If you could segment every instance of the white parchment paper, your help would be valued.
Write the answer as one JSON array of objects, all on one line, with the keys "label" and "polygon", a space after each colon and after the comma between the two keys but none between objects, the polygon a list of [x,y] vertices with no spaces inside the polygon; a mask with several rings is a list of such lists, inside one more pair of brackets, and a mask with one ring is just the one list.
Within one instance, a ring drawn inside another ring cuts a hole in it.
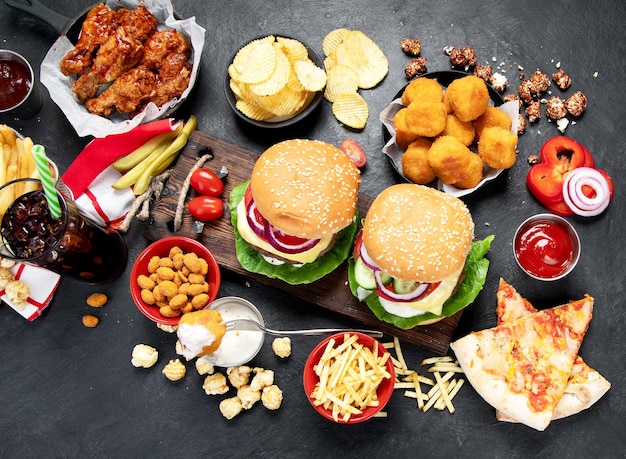
[{"label": "white parchment paper", "polygon": [[61,60],[74,46],[65,35],[61,35],[48,52],[41,65],[41,82],[48,90],[52,99],[61,109],[80,137],[90,136],[99,137],[127,132],[138,125],[167,116],[185,99],[194,86],[198,73],[205,37],[205,29],[198,25],[193,17],[178,21],[174,16],[172,2],[168,0],[109,0],[105,4],[114,9],[124,8],[133,9],[141,3],[155,16],[159,23],[159,29],[172,28],[182,33],[191,42],[193,67],[189,85],[180,98],[169,102],[160,108],[151,103],[140,113],[130,120],[127,116],[114,113],[107,118],[91,114],[76,98],[71,89],[73,77],[64,76],[60,69]]}]

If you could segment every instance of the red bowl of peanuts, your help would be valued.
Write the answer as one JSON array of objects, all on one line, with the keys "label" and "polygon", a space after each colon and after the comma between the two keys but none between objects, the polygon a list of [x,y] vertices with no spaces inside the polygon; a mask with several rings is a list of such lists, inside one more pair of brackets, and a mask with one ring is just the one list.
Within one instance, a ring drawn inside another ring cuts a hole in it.
[{"label": "red bowl of peanuts", "polygon": [[137,307],[146,317],[159,324],[176,326],[183,314],[208,307],[217,296],[220,287],[221,277],[218,263],[208,248],[196,240],[182,236],[172,236],[155,241],[143,250],[133,264],[130,276],[130,288],[131,296]]}]

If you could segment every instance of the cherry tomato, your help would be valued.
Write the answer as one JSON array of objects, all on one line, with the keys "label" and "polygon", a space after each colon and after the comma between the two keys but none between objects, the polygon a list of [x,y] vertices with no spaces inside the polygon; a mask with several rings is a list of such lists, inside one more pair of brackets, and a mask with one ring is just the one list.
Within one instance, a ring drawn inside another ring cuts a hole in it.
[{"label": "cherry tomato", "polygon": [[221,217],[223,213],[223,202],[219,197],[201,195],[191,199],[188,205],[188,209],[191,215],[198,220],[205,221],[214,220]]},{"label": "cherry tomato", "polygon": [[223,181],[218,177],[216,173],[211,170],[203,168],[199,168],[193,172],[190,178],[190,184],[197,193],[208,196],[220,196],[224,189]]},{"label": "cherry tomato", "polygon": [[354,139],[348,138],[341,143],[340,148],[354,163],[359,169],[365,166],[367,162],[367,158],[365,152],[361,147]]}]

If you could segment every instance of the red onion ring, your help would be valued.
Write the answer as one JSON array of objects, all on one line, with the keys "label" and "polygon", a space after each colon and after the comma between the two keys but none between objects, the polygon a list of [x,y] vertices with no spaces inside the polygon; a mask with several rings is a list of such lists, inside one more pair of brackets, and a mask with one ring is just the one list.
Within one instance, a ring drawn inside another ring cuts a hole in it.
[{"label": "red onion ring", "polygon": [[265,219],[264,232],[265,230],[265,237],[274,248],[285,253],[292,254],[300,253],[308,250],[314,247],[321,239],[309,239],[301,243],[292,245],[284,243],[278,239],[280,231],[272,225]]},{"label": "red onion ring", "polygon": [[367,251],[364,244],[361,239],[360,248],[360,256],[363,262],[366,266],[374,271],[379,271],[382,269],[376,265],[376,264],[370,256]]},{"label": "red onion ring", "polygon": [[[610,194],[609,185],[605,177],[594,168],[584,167],[580,167],[572,170],[566,177],[563,184],[563,197],[565,202],[572,211],[577,214],[583,216],[596,216],[603,212],[608,206],[610,202]],[[586,196],[583,192],[584,185],[592,188],[595,194],[593,197]]]},{"label": "red onion ring", "polygon": [[256,234],[261,237],[265,238],[266,237],[265,233],[265,229],[263,225],[258,222],[255,217],[256,205],[253,200],[249,206],[246,210],[246,215],[248,223],[251,228],[254,232]]},{"label": "red onion ring", "polygon": [[431,284],[427,283],[420,283],[415,290],[406,294],[399,294],[393,291],[384,285],[382,281],[381,274],[381,269],[374,271],[374,276],[378,290],[380,290],[384,295],[393,300],[397,302],[414,302],[418,300],[426,294],[429,290]]}]

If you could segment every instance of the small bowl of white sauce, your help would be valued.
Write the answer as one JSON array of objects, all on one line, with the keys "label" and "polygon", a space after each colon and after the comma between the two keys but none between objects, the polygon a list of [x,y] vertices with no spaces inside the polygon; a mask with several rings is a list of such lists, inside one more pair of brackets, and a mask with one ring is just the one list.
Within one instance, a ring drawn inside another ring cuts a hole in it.
[{"label": "small bowl of white sauce", "polygon": [[[245,364],[251,361],[259,352],[264,342],[265,333],[260,330],[256,331],[250,330],[230,330],[225,333],[218,349],[213,354],[202,357],[214,365],[221,367],[231,367]],[[264,326],[264,320],[259,310],[250,302],[241,297],[222,297],[212,302],[209,307],[220,312],[223,322],[236,319],[251,319]]]}]

